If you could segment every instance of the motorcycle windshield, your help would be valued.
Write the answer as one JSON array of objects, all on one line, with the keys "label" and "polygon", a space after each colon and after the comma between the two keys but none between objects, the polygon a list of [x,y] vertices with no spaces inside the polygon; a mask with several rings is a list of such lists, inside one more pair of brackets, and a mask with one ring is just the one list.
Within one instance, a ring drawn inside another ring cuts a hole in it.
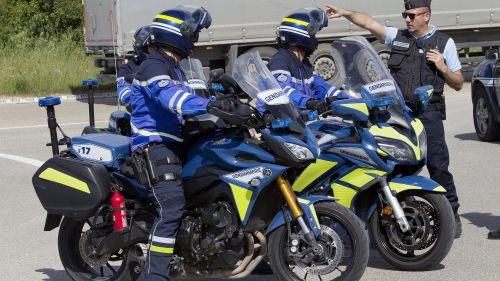
[{"label": "motorcycle windshield", "polygon": [[206,81],[205,75],[204,74],[202,64],[200,60],[187,57],[189,58],[182,59],[179,63],[179,65],[182,71],[185,75],[187,80],[196,79]]},{"label": "motorcycle windshield", "polygon": [[340,83],[351,96],[357,97],[361,97],[362,87],[364,87],[373,99],[388,98],[393,98],[396,103],[400,106],[404,106],[404,101],[396,84],[391,74],[371,45],[364,37],[358,36],[340,38],[332,42],[332,46],[331,53],[340,77]]},{"label": "motorcycle windshield", "polygon": [[404,120],[403,111],[405,107],[404,100],[398,86],[387,68],[369,42],[364,37],[358,36],[340,38],[332,42],[331,54],[335,62],[336,67],[340,77],[340,83],[351,96],[368,98],[374,101],[372,104],[376,106],[380,100],[385,100],[392,99],[394,103],[388,107],[392,120],[399,123]]},{"label": "motorcycle windshield", "polygon": [[250,52],[242,55],[237,58],[233,66],[233,76],[235,80],[244,92],[253,100],[265,104],[268,111],[276,118],[284,120],[289,120],[292,122],[289,128],[293,131],[301,134],[305,128],[305,124],[296,110],[291,103],[289,97],[285,94],[276,80],[263,62],[258,52]]}]

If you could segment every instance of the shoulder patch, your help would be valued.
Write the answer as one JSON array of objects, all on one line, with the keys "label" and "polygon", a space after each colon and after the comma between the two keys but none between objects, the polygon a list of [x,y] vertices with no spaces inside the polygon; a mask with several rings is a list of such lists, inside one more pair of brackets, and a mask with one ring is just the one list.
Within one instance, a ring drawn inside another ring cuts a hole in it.
[{"label": "shoulder patch", "polygon": [[158,85],[158,87],[162,88],[168,86],[170,82],[170,80],[162,80],[160,81],[159,81],[157,85]]},{"label": "shoulder patch", "polygon": [[277,81],[282,82],[286,82],[288,79],[289,78],[285,75],[283,74],[281,74],[277,76],[276,79]]}]

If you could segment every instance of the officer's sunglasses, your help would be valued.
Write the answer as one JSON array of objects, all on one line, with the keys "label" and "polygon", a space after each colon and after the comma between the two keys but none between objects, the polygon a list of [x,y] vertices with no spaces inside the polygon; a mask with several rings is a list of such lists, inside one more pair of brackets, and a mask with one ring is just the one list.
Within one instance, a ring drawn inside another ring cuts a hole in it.
[{"label": "officer's sunglasses", "polygon": [[408,17],[411,19],[409,20],[414,20],[416,17],[427,13],[427,12],[420,13],[416,14],[414,13],[402,12],[402,16],[404,20],[405,19]]}]

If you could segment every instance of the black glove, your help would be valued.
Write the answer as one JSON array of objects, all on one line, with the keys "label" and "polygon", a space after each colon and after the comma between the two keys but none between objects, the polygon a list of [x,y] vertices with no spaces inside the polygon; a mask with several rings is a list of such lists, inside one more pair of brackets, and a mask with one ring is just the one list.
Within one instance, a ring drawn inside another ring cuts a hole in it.
[{"label": "black glove", "polygon": [[306,104],[306,109],[310,110],[314,110],[318,111],[318,114],[322,114],[323,113],[331,110],[329,104],[324,102],[312,99],[309,99]]}]

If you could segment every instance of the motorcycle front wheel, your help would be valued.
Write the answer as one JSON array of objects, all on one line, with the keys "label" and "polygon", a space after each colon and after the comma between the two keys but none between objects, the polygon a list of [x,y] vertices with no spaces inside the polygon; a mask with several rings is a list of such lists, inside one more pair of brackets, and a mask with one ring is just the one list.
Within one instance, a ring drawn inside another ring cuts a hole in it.
[{"label": "motorcycle front wheel", "polygon": [[385,216],[380,208],[376,213],[372,215],[370,222],[370,229],[373,243],[383,258],[392,265],[399,269],[408,271],[427,270],[437,265],[446,257],[450,250],[454,240],[455,226],[452,209],[446,197],[442,194],[417,193],[409,194],[408,193],[404,196],[398,196],[399,201],[407,219],[410,225],[410,230],[405,233],[402,232],[394,218]]},{"label": "motorcycle front wheel", "polygon": [[349,210],[335,203],[329,202],[321,202],[314,205],[321,228],[321,235],[315,239],[321,249],[321,254],[316,253],[305,240],[301,229],[298,223],[292,222],[289,230],[284,226],[279,227],[270,235],[268,256],[271,266],[278,280],[282,281],[299,280],[347,281],[358,280],[362,277],[367,265],[369,256],[368,237],[359,219]]},{"label": "motorcycle front wheel", "polygon": [[90,220],[84,221],[76,221],[65,217],[60,226],[58,241],[58,245],[60,258],[64,268],[72,280],[79,281],[124,281],[135,280],[139,277],[143,263],[141,260],[144,256],[142,248],[137,245],[120,250],[108,256],[98,256],[95,252],[97,243],[110,231],[109,227],[105,227],[93,224]]}]

